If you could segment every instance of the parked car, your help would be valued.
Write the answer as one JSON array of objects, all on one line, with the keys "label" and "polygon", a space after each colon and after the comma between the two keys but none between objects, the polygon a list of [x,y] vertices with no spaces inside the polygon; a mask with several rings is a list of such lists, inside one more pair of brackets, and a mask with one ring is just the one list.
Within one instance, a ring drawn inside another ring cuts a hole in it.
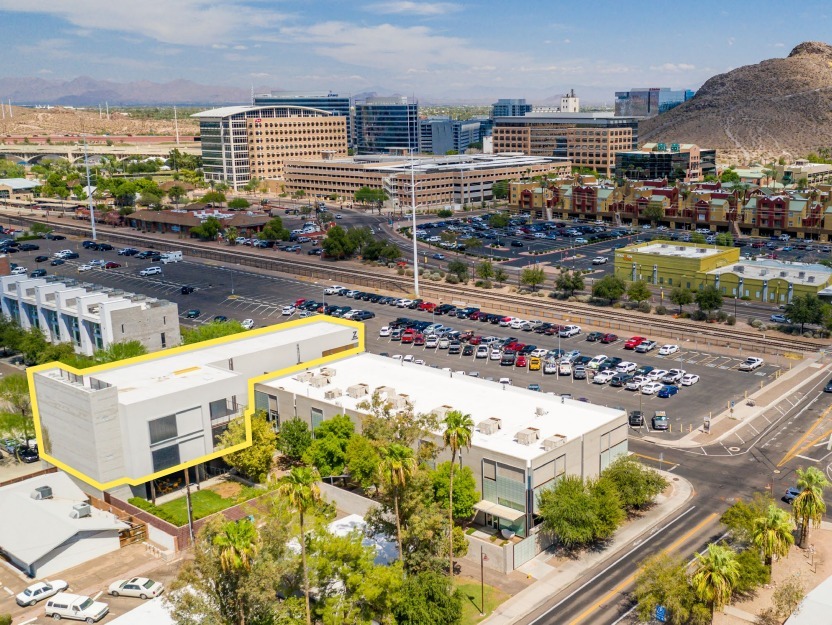
[{"label": "parked car", "polygon": [[93,266],[89,264],[83,264],[78,266],[77,270],[79,271],[77,272],[85,272],[89,271],[93,269]]},{"label": "parked car", "polygon": [[618,340],[618,336],[612,333],[606,333],[601,337],[600,342],[604,344],[609,344],[614,343]]},{"label": "parked car", "polygon": [[793,504],[794,500],[800,495],[802,491],[796,487],[789,487],[785,492],[783,500],[790,504]]},{"label": "parked car", "polygon": [[652,418],[652,428],[655,430],[664,431],[669,429],[669,421],[667,416],[664,411],[655,411],[654,415]]},{"label": "parked car", "polygon": [[214,322],[223,323],[227,322],[228,320],[227,316],[221,315],[215,315],[213,319]]},{"label": "parked car", "polygon": [[68,583],[63,580],[57,580],[51,581],[45,580],[30,585],[21,592],[16,595],[16,603],[21,606],[34,606],[37,602],[64,591],[68,588]]},{"label": "parked car", "polygon": [[115,597],[124,596],[137,597],[143,599],[154,598],[160,596],[164,591],[164,586],[159,582],[146,578],[140,577],[136,577],[128,580],[119,580],[111,584],[108,590],[109,594]]},{"label": "parked car", "polygon": [[657,345],[656,341],[649,340],[645,340],[639,344],[635,349],[636,353],[646,353],[653,350]]},{"label": "parked car", "polygon": [[607,263],[607,259],[608,258],[599,256],[592,259],[592,264],[595,265],[600,265],[605,264]]},{"label": "parked car", "polygon": [[792,322],[785,315],[781,314],[772,314],[770,317],[770,321],[777,323],[785,324],[789,324]]},{"label": "parked car", "polygon": [[65,260],[61,258],[54,258],[50,263],[51,266],[57,266],[65,264]]},{"label": "parked car", "polygon": [[49,260],[49,256],[39,255],[34,258],[36,263],[48,262],[47,261]]},{"label": "parked car", "polygon": [[108,261],[103,265],[103,269],[111,269],[120,268],[121,264],[112,261]]},{"label": "parked car", "polygon": [[660,380],[665,384],[676,384],[683,378],[686,373],[686,371],[679,369],[670,369]]},{"label": "parked car", "polygon": [[659,350],[658,354],[664,356],[671,355],[679,351],[679,345],[667,344],[662,346]]},{"label": "parked car", "polygon": [[600,341],[604,334],[604,333],[595,331],[597,332],[591,332],[586,335],[585,340],[591,342],[595,342]]},{"label": "parked car", "polygon": [[700,376],[695,374],[689,374],[684,375],[681,380],[681,384],[684,386],[691,386],[696,383],[700,380]]},{"label": "parked car", "polygon": [[668,398],[673,396],[677,394],[679,390],[679,387],[675,385],[665,385],[658,391],[657,396],[660,398]]},{"label": "parked car", "polygon": [[22,445],[16,450],[16,455],[20,460],[21,462],[28,463],[32,463],[36,462],[40,459],[37,444],[31,447]]},{"label": "parked car", "polygon": [[255,324],[254,320],[249,318],[245,319],[241,322],[242,327],[248,330],[250,330],[254,328]]},{"label": "parked car", "polygon": [[183,285],[180,290],[181,294],[185,295],[193,293],[196,290],[195,287],[188,285]]},{"label": "parked car", "polygon": [[832,393],[832,380],[831,380],[824,386],[823,391],[827,393]]},{"label": "parked car", "polygon": [[624,343],[624,349],[629,350],[633,350],[646,340],[648,340],[644,337],[638,336],[633,336]]},{"label": "parked car", "polygon": [[593,384],[606,384],[612,379],[615,374],[612,370],[608,370],[606,371],[602,371],[596,374],[593,379]]},{"label": "parked car", "polygon": [[89,597],[60,592],[46,601],[45,616],[53,618],[57,621],[63,618],[85,621],[89,623],[94,623],[105,617],[109,611],[109,607],[106,603],[95,601]]},{"label": "parked car", "polygon": [[634,410],[629,412],[628,419],[629,425],[635,427],[644,425],[644,420],[643,411]]},{"label": "parked car", "polygon": [[756,357],[748,357],[744,362],[739,365],[739,371],[752,371],[763,366],[764,360],[760,358]]},{"label": "parked car", "polygon": [[28,275],[33,278],[38,277],[42,277],[47,275],[47,271],[44,269],[35,269]]},{"label": "parked car", "polygon": [[189,309],[185,314],[185,318],[190,319],[195,319],[199,317],[201,313],[200,309],[194,309]]},{"label": "parked car", "polygon": [[660,391],[664,385],[659,382],[652,381],[648,382],[641,387],[641,393],[645,395],[654,395]]},{"label": "parked car", "polygon": [[151,266],[141,270],[139,273],[140,276],[145,277],[155,275],[162,274],[162,268],[158,266]]},{"label": "parked car", "polygon": [[281,315],[285,316],[289,316],[295,313],[297,308],[293,305],[284,305],[281,309]]},{"label": "parked car", "polygon": [[574,325],[569,325],[562,328],[559,332],[560,337],[568,338],[580,334],[581,330],[580,326]]}]

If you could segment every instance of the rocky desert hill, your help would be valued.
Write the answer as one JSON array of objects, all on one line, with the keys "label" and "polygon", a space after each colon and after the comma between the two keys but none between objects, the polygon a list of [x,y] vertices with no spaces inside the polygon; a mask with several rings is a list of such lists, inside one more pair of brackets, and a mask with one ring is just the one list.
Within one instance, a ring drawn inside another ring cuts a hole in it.
[{"label": "rocky desert hill", "polygon": [[694,143],[703,147],[716,148],[720,162],[733,163],[770,162],[781,156],[791,159],[799,158],[821,147],[832,148],[832,46],[821,42],[805,42],[795,47],[786,58],[769,59],[755,65],[744,66],[710,78],[691,100],[666,113],[640,123],[639,142],[654,141]]}]

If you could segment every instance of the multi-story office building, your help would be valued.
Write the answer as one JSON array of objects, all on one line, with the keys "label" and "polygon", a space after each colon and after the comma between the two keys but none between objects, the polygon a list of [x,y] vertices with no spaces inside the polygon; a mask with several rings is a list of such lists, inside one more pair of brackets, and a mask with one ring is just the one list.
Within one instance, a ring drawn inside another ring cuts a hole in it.
[{"label": "multi-story office building", "polygon": [[513,180],[529,176],[562,176],[570,173],[572,164],[564,159],[510,155],[492,155],[479,154],[436,157],[401,157],[367,156],[316,161],[287,161],[284,184],[286,192],[302,191],[314,197],[335,196],[351,201],[357,190],[363,187],[385,190],[394,208],[402,208],[411,204],[411,180],[415,181],[415,199],[418,206],[426,208],[476,204],[493,199],[492,187],[496,181]]},{"label": "multi-story office building", "polygon": [[[529,536],[540,522],[537,512],[538,495],[567,474],[593,479],[628,448],[628,427],[624,409],[603,407],[422,366],[398,362],[373,354],[360,354],[330,364],[324,369],[315,369],[254,384],[255,401],[275,406],[279,423],[298,418],[307,423],[313,431],[324,421],[340,414],[348,415],[359,430],[375,394],[394,411],[410,410],[415,414],[433,413],[440,420],[452,409],[471,415],[476,427],[469,447],[457,458],[472,471],[483,500],[475,504],[479,524],[512,531],[521,537]],[[422,439],[443,449],[436,462],[450,461],[450,452],[443,446],[441,429],[423,434]]]},{"label": "multi-story office building", "polygon": [[355,103],[355,115],[354,122],[356,151],[360,154],[388,154],[393,152],[417,150],[419,146],[418,103],[409,103],[406,97],[393,97],[391,98],[371,98]]},{"label": "multi-story office building", "polygon": [[50,343],[71,343],[76,352],[90,356],[98,349],[107,349],[111,344],[135,340],[141,342],[150,352],[179,345],[181,341],[177,303],[171,302],[69,279],[57,279],[53,277],[31,278],[25,275],[9,275],[0,277],[2,315],[17,322],[24,330],[39,328]]},{"label": "multi-story office building", "polygon": [[574,89],[567,93],[561,96],[560,103],[558,106],[546,105],[537,105],[533,106],[532,111],[533,114],[544,113],[576,113],[580,112],[579,98],[575,95]]},{"label": "multi-story office building", "polygon": [[419,120],[419,153],[424,154],[433,154],[438,155],[447,154],[450,150],[459,153],[464,153],[469,146],[480,141],[480,122],[475,120],[452,120],[448,118],[431,118]]},{"label": "multi-story office building", "polygon": [[340,156],[347,156],[347,117],[319,109],[288,105],[284,106],[234,106],[205,111],[192,115],[199,120],[204,177],[209,182],[226,182],[235,190],[253,178],[282,180],[284,161],[290,158],[319,158],[324,151]]},{"label": "multi-story office building", "polygon": [[133,493],[149,497],[145,482],[228,453],[218,448],[219,438],[233,420],[243,417],[249,407],[274,416],[273,405],[255,400],[251,406],[251,384],[262,377],[335,354],[363,348],[362,325],[348,321],[310,319],[278,325],[85,370],[76,370],[55,362],[33,368],[34,409],[41,457],[72,474],[95,491],[107,490],[120,497]]},{"label": "multi-story office building", "polygon": [[[616,172],[619,177],[625,177],[632,180],[652,180],[665,179],[669,182],[699,182],[706,175],[715,175],[715,150],[704,150],[693,144],[661,143],[647,143],[639,150],[620,151],[616,153]],[[702,153],[707,153],[711,157],[703,159]]]},{"label": "multi-story office building", "polygon": [[493,132],[493,149],[495,153],[506,152],[521,152],[525,154],[539,156],[555,156],[568,159],[576,166],[591,168],[606,176],[612,176],[615,170],[615,153],[622,150],[637,149],[638,119],[630,117],[616,117],[608,113],[559,113],[555,114],[530,114],[520,117],[496,117]]},{"label": "multi-story office building", "polygon": [[257,106],[284,106],[305,107],[328,111],[334,115],[343,116],[347,121],[347,135],[348,145],[352,146],[352,130],[351,100],[349,96],[340,96],[333,92],[321,93],[299,92],[279,92],[281,93],[255,94],[253,104]]},{"label": "multi-story office building", "polygon": [[689,100],[694,96],[695,92],[691,90],[673,90],[669,88],[637,88],[627,91],[615,92],[615,116],[651,117],[667,111]]},{"label": "multi-story office building", "polygon": [[525,99],[499,99],[496,103],[492,104],[492,110],[491,117],[494,119],[501,117],[522,116],[533,111],[533,106],[527,103]]},{"label": "multi-story office building", "polygon": [[782,165],[774,165],[776,183],[779,182],[785,185],[796,185],[802,182],[808,187],[823,184],[828,184],[832,183],[832,164],[820,163],[811,163],[807,160],[803,159],[798,159],[794,163]]}]

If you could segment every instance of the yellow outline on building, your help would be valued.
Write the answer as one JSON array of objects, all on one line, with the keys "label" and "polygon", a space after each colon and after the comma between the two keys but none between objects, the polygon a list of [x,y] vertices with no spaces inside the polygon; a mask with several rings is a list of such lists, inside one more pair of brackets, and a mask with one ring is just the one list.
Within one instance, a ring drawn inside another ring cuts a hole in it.
[{"label": "yellow outline on building", "polygon": [[[276,324],[198,343],[181,346],[111,363],[80,369],[56,361],[28,368],[27,372],[35,431],[41,459],[102,491],[123,485],[137,486],[147,482],[229,454],[249,447],[252,443],[251,417],[254,413],[254,390],[255,384],[291,374],[303,370],[315,368],[365,351],[365,327],[363,323],[334,317],[325,317],[318,315]],[[33,375],[45,370],[61,369],[76,375],[83,376],[139,363],[151,361],[236,341],[240,339],[274,332],[278,329],[282,331],[320,321],[351,327],[357,331],[357,347],[342,351],[251,378],[248,382],[248,404],[243,416],[245,420],[246,439],[243,443],[190,460],[164,470],[138,478],[124,478],[102,483],[88,476],[45,452]]]}]

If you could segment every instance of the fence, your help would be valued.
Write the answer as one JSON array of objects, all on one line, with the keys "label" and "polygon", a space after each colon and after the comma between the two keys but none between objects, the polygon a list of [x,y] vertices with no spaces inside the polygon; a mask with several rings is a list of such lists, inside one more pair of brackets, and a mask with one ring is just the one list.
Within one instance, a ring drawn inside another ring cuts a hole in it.
[{"label": "fence", "polygon": [[530,561],[537,555],[554,544],[554,539],[547,535],[542,534],[538,532],[524,539],[518,543],[513,543],[513,555],[514,567],[516,568]]},{"label": "fence", "polygon": [[17,483],[36,477],[57,472],[57,467],[49,467],[49,468],[33,473],[20,476],[8,480],[0,483],[0,487],[2,487]]},{"label": "fence", "polygon": [[357,514],[363,517],[373,508],[378,507],[377,503],[370,499],[327,483],[322,481],[319,485],[321,491],[325,498],[336,505],[338,509],[351,514]]}]

